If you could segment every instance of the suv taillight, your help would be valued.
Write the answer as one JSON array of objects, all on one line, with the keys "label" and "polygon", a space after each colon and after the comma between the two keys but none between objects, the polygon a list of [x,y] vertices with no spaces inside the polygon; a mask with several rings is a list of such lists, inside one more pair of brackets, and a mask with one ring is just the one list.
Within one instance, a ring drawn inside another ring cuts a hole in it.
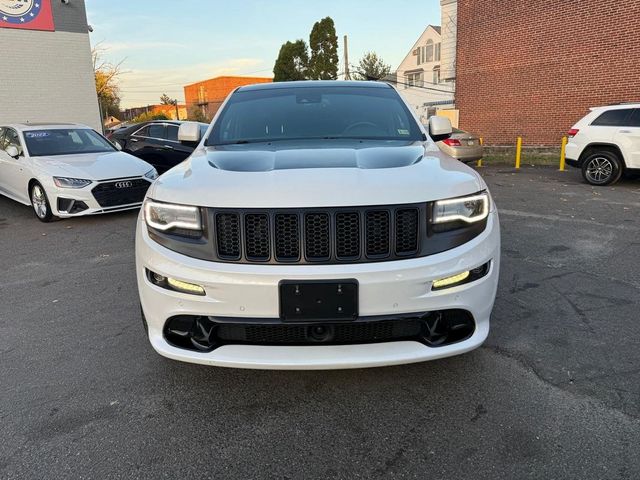
[{"label": "suv taillight", "polygon": [[579,129],[572,128],[567,133],[567,135],[570,139],[579,133]]},{"label": "suv taillight", "polygon": [[444,140],[443,139],[443,143],[447,144],[446,145],[454,147],[455,146],[461,146],[461,142],[457,139],[453,139],[449,138]]}]

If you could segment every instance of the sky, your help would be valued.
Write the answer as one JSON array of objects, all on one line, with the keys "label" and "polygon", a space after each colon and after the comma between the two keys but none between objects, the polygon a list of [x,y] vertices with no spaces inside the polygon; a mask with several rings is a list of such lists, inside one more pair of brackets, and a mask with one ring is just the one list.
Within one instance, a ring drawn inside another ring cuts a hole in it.
[{"label": "sky", "polygon": [[160,94],[165,93],[182,102],[184,98],[183,85],[221,75],[272,76],[272,69],[282,43],[302,38],[307,42],[313,23],[329,15],[334,20],[339,41],[339,55],[342,63],[342,36],[348,34],[349,64],[356,64],[366,51],[376,51],[394,71],[428,24],[440,25],[439,0],[324,0],[318,1],[262,0],[192,0],[180,2],[165,0],[86,0],[88,20],[94,31],[90,35],[92,46],[98,45],[104,59],[114,63],[122,62],[120,84],[123,108],[159,103]]}]

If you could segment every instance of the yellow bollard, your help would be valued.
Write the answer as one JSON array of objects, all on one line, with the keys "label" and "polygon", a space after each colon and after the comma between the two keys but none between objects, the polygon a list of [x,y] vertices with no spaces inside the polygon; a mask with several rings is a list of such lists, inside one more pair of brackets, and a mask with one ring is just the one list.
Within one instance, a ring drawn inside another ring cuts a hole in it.
[{"label": "yellow bollard", "polygon": [[567,140],[568,140],[566,136],[563,136],[561,145],[560,162],[559,171],[565,171],[565,159]]},{"label": "yellow bollard", "polygon": [[521,159],[522,141],[522,137],[517,137],[516,153],[515,166],[516,169],[520,169]]},{"label": "yellow bollard", "polygon": [[[482,159],[479,159],[477,162],[477,167],[482,167]],[[483,145],[483,138],[481,137],[479,138],[480,144],[481,145]]]}]

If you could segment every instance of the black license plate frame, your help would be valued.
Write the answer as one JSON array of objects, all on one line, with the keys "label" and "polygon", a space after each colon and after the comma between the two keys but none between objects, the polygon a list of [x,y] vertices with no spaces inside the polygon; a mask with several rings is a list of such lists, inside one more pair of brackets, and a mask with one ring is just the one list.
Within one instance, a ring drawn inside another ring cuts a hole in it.
[{"label": "black license plate frame", "polygon": [[355,279],[341,279],[337,280],[283,280],[279,282],[279,293],[280,319],[284,322],[347,322],[356,320],[358,316],[359,304],[359,282]]}]

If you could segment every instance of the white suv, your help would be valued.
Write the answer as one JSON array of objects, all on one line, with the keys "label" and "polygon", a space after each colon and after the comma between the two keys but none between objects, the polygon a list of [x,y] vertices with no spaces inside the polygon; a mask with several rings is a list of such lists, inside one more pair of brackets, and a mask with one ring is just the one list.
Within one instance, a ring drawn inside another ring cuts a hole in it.
[{"label": "white suv", "polygon": [[634,104],[623,104],[592,108],[590,112],[571,128],[568,134],[569,139],[566,149],[566,158],[567,164],[581,169],[584,179],[589,183],[595,185],[608,185],[617,181],[626,170],[640,169],[640,103]]},{"label": "white suv", "polygon": [[[428,135],[391,85],[375,82],[307,82],[276,83],[241,87],[229,96],[191,157],[159,177],[148,192],[136,233],[136,269],[143,316],[152,347],[163,356],[182,361],[228,367],[287,369],[355,368],[416,362],[460,354],[478,347],[486,339],[498,281],[500,242],[498,215],[483,179],[474,170],[442,153],[434,142],[451,135],[451,124],[443,117],[431,118]],[[199,141],[197,123],[180,126],[179,137],[182,141]]]}]

